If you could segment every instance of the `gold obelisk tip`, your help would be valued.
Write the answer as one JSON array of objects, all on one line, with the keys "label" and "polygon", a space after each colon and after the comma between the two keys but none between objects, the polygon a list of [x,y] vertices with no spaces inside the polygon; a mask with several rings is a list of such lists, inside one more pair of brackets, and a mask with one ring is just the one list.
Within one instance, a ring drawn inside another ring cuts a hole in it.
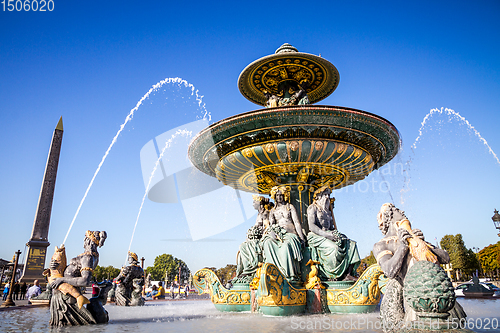
[{"label": "gold obelisk tip", "polygon": [[62,116],[61,116],[59,121],[56,127],[56,130],[59,130],[64,131],[63,127]]}]

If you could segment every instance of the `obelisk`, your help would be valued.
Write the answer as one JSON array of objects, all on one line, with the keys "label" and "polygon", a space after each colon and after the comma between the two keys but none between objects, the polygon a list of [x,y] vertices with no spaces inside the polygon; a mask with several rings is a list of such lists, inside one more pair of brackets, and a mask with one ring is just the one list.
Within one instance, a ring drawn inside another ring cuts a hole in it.
[{"label": "obelisk", "polygon": [[44,268],[46,256],[46,249],[50,244],[48,241],[48,234],[57,173],[59,159],[62,141],[63,129],[62,117],[61,117],[54,131],[47,161],[37,209],[30,240],[27,244],[28,248],[22,279],[23,282],[32,284],[34,280],[38,280],[42,283],[45,281],[42,275]]}]

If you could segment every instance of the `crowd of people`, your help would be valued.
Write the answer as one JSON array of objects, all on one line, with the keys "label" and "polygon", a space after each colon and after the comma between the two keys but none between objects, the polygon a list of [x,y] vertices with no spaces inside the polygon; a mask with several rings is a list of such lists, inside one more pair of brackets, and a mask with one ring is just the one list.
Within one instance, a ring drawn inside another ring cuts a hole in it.
[{"label": "crowd of people", "polygon": [[[29,284],[29,285],[25,282],[21,283],[17,282],[12,286],[12,300],[23,300],[27,299],[30,304],[31,298],[40,295],[42,291],[38,280],[35,280],[33,285]],[[10,288],[10,282],[8,282],[4,285],[3,294],[3,298],[4,302],[7,299]]]},{"label": "crowd of people", "polygon": [[[182,287],[181,285],[171,284],[168,288],[168,293],[163,285],[163,282],[158,282],[158,286],[153,284],[150,291],[146,292],[145,287],[144,289],[143,296],[151,300],[155,300],[164,299],[169,295],[171,299],[178,297],[188,298],[189,292],[189,287],[187,286]],[[33,285],[29,284],[16,282],[13,287],[12,296],[12,300],[23,300],[27,299],[29,305],[32,297],[38,296],[43,293],[38,280],[35,280]],[[4,285],[3,296],[3,301],[7,299],[10,287],[10,283],[8,282]],[[92,290],[92,295],[97,297],[97,292],[94,290],[99,288],[94,288],[95,284],[94,283]]]},{"label": "crowd of people", "polygon": [[[150,292],[144,292],[144,296],[148,299],[156,300],[161,299],[166,299],[167,293],[163,286],[163,282],[159,281],[157,286],[153,284]],[[182,287],[179,285],[171,284],[169,288],[170,296],[173,300],[176,296],[188,298],[189,292],[189,286]]]}]

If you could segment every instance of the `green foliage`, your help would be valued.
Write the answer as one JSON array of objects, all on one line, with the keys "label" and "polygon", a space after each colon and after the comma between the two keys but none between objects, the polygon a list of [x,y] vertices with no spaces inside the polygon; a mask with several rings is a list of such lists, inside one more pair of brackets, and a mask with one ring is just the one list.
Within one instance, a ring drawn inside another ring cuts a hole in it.
[{"label": "green foliage", "polygon": [[[145,271],[146,275],[151,274],[152,280],[158,281],[162,281],[166,280],[170,283],[174,281],[176,276],[178,279],[179,271],[179,266],[180,268],[180,284],[184,284],[184,280],[189,280],[190,272],[189,268],[185,262],[179,259],[174,257],[170,254],[163,254],[156,257],[154,261],[154,265],[147,267]],[[167,279],[164,277],[167,276]]]},{"label": "green foliage", "polygon": [[468,249],[467,256],[467,270],[470,274],[471,273],[477,269],[478,271],[481,267],[479,260],[478,255],[479,254],[473,253],[475,252],[471,249]]},{"label": "green foliage", "polygon": [[376,258],[374,256],[372,250],[369,255],[362,259],[361,258],[361,262],[357,269],[357,273],[359,277],[370,265],[377,263],[376,262]]},{"label": "green foliage", "polygon": [[446,235],[440,240],[441,247],[449,253],[451,263],[454,270],[460,269],[465,275],[470,275],[475,272],[475,270],[481,268],[476,254],[471,249],[467,249],[462,238],[461,233],[456,235]]},{"label": "green foliage", "polygon": [[99,282],[105,280],[103,279],[107,279],[111,280],[118,276],[120,272],[120,269],[114,267],[110,265],[111,266],[103,267],[98,265],[94,270],[92,275],[93,279],[94,279]]},{"label": "green foliage", "polygon": [[452,265],[453,269],[465,269],[469,268],[468,265],[468,251],[463,241],[461,233],[454,236],[452,235],[446,235],[441,239],[440,243],[442,248],[448,252]]},{"label": "green foliage", "polygon": [[495,243],[497,244],[487,246],[478,253],[479,260],[484,271],[486,272],[490,272],[495,270],[500,269],[500,242]]},{"label": "green foliage", "polygon": [[216,269],[215,272],[222,284],[225,285],[234,277],[236,270],[236,265],[229,264],[225,266],[227,267]]}]

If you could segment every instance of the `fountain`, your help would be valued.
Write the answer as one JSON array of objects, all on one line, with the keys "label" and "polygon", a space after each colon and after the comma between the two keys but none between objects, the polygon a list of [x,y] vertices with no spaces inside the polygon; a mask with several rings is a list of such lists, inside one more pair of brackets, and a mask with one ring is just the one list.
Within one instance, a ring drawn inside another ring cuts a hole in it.
[{"label": "fountain", "polygon": [[[264,156],[267,164],[269,155],[276,162],[267,169],[258,164],[247,168],[249,173],[253,168],[260,172],[255,177],[256,182],[248,192],[267,194],[274,185],[268,183],[269,179],[277,184],[283,184],[299,174],[279,168],[301,168],[310,162],[321,164],[310,169],[297,183],[290,184],[293,205],[299,213],[304,231],[308,230],[307,217],[307,202],[313,202],[314,189],[319,189],[323,183],[333,189],[352,184],[355,179],[352,172],[356,171],[356,150],[365,147],[355,142],[371,143],[368,139],[357,137],[370,132],[358,129],[364,118],[369,122],[385,122],[394,132],[393,151],[387,158],[388,151],[381,143],[378,147],[383,153],[376,159],[372,159],[373,164],[370,171],[386,163],[399,149],[397,131],[390,123],[374,115],[357,110],[335,107],[314,107],[308,104],[280,106],[278,101],[273,111],[281,110],[283,116],[274,115],[274,120],[290,127],[291,131],[272,125],[272,108],[252,112],[245,114],[262,113],[253,121],[271,124],[267,130],[254,136],[251,128],[247,143],[238,150],[250,148],[252,156],[236,155],[236,159],[258,162],[257,157]],[[189,301],[183,302],[165,302],[147,303],[142,307],[122,307],[111,304],[104,305],[109,315],[108,325],[68,327],[67,331],[89,332],[97,330],[105,332],[121,332],[127,330],[180,330],[188,332],[202,331],[265,331],[326,330],[376,332],[382,332],[381,322],[376,312],[359,314],[316,314],[305,316],[272,317],[230,312],[218,312],[209,301]],[[241,284],[226,290],[216,280],[208,281],[211,271],[199,272],[197,282],[200,289],[219,287],[218,293],[212,295],[212,301],[226,300],[215,304],[217,309],[251,311],[251,305],[264,298],[258,289],[264,280],[268,280],[270,288],[274,288],[282,275],[269,263],[258,268],[257,289]],[[25,307],[0,312],[0,328],[4,331],[46,331],[50,329],[49,320],[49,307]],[[456,323],[459,327],[473,328],[477,332],[490,332],[499,328],[500,300],[476,300],[466,299],[461,302],[469,317],[468,321]],[[353,286],[346,288],[314,290],[300,286],[296,287],[290,288],[290,295],[295,293],[298,299],[306,298],[306,304],[302,308],[307,308],[308,297],[317,292],[322,295],[326,294],[328,303],[336,296],[349,297],[348,292],[354,290]],[[331,181],[326,178],[338,175],[328,170],[344,171],[348,179],[343,183],[336,183],[333,177]],[[286,117],[291,114],[308,121],[303,130]],[[363,279],[369,288],[378,288],[377,278]],[[268,143],[278,151],[273,154],[256,146]],[[306,275],[312,275],[306,282],[314,282],[317,273],[313,264]],[[242,190],[247,183],[231,183],[227,184]],[[350,136],[349,131],[341,132],[353,124],[356,131]],[[324,150],[317,152],[315,143],[322,141]],[[325,154],[335,154],[336,158],[327,160],[321,158]],[[236,134],[238,122],[227,128]],[[272,289],[266,300],[274,302]],[[340,154],[332,148],[332,143],[337,148],[343,147]],[[228,160],[230,168],[241,167]],[[352,159],[346,161],[344,154],[351,154]],[[372,270],[371,274],[380,276],[379,270]],[[337,116],[338,124],[329,118]],[[375,151],[376,145],[365,150]],[[227,177],[233,171],[226,168]],[[298,138],[293,136],[298,133],[303,136]],[[220,162],[208,159],[212,164]],[[316,126],[310,119],[317,120]],[[241,304],[232,301],[240,299]],[[336,309],[346,306],[339,304]],[[286,162],[282,166],[279,159]],[[208,277],[203,279],[201,272]],[[300,192],[299,186],[305,186]],[[307,147],[315,148],[307,151]],[[342,165],[335,164],[343,161]],[[326,304],[329,309],[333,306]]]},{"label": "fountain", "polygon": [[[311,235],[313,225],[308,219],[308,208],[314,204],[314,198],[326,189],[331,191],[353,184],[388,162],[397,154],[400,147],[400,138],[396,127],[384,118],[367,112],[344,107],[311,105],[329,96],[339,85],[339,73],[333,64],[318,56],[300,52],[290,44],[284,44],[273,54],[254,61],[243,70],[238,81],[239,90],[247,99],[266,108],[237,115],[220,121],[201,131],[190,144],[188,155],[193,164],[201,171],[238,190],[261,194],[280,193],[289,197],[290,210],[297,212],[300,227],[293,231],[304,244],[303,235]],[[288,315],[304,312],[325,311],[346,313],[373,312],[380,299],[379,277],[383,273],[377,265],[371,267],[356,281],[327,281],[323,275],[320,283],[308,283],[314,276],[315,264],[307,265],[308,259],[314,259],[319,247],[304,247],[300,279],[290,276],[276,260],[271,263],[267,260],[254,273],[251,282],[238,279],[232,288],[222,286],[213,272],[203,269],[194,274],[199,292],[209,292],[216,307],[222,311],[258,311],[271,315]],[[345,235],[329,236],[336,227],[332,211],[327,233],[313,232],[336,242],[347,242]],[[328,277],[341,280],[345,273]],[[313,238],[307,236],[310,246]],[[319,301],[323,306],[313,305]],[[303,284],[311,286],[308,290]]]}]

